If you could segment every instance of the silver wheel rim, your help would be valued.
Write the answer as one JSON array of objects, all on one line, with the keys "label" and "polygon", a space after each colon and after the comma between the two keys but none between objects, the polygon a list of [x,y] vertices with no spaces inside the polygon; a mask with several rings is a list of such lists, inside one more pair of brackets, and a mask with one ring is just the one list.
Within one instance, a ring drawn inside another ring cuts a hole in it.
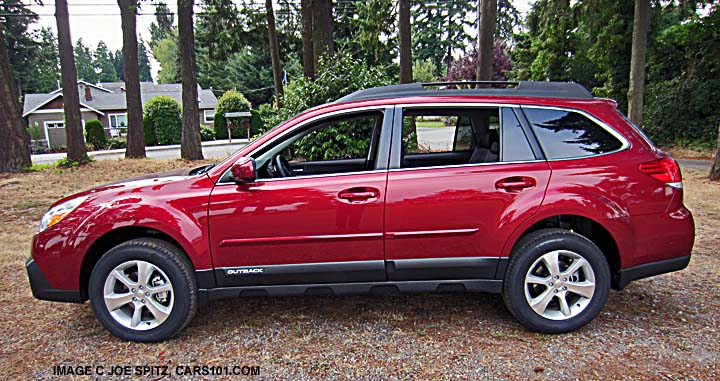
[{"label": "silver wheel rim", "polygon": [[106,308],[114,320],[126,328],[134,330],[150,330],[160,325],[170,316],[174,303],[174,294],[172,285],[168,277],[160,268],[146,261],[135,260],[122,263],[113,269],[106,278],[103,295]]},{"label": "silver wheel rim", "polygon": [[532,264],[525,277],[524,288],[525,297],[528,304],[538,315],[551,320],[565,320],[575,317],[587,308],[591,301],[595,290],[595,275],[590,263],[581,255],[571,251],[563,250],[556,250],[543,255]]}]

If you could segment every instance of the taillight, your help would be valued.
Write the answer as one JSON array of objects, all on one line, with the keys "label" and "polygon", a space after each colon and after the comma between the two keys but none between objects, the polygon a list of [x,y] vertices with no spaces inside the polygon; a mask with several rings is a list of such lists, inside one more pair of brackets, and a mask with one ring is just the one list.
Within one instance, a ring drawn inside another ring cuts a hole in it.
[{"label": "taillight", "polygon": [[677,163],[674,159],[668,157],[643,163],[639,167],[640,171],[664,183],[669,186],[676,188],[682,188],[682,179],[680,169]]}]

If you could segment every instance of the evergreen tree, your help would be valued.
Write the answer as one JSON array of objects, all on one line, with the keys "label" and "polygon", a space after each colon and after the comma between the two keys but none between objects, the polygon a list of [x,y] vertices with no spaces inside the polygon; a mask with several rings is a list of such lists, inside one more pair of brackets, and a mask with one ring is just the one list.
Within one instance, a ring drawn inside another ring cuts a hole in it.
[{"label": "evergreen tree", "polygon": [[98,82],[115,82],[120,79],[116,70],[113,53],[108,48],[106,44],[102,41],[100,41],[95,51],[94,58],[94,69],[97,74],[98,72]]},{"label": "evergreen tree", "polygon": [[45,93],[55,90],[58,86],[58,82],[60,78],[60,72],[57,39],[51,29],[44,27],[35,33],[35,37],[38,41],[33,50],[33,61],[21,68],[13,65],[13,69],[16,74],[15,78],[20,84],[21,89],[23,93]]},{"label": "evergreen tree", "polygon": [[112,55],[115,68],[116,71],[118,76],[119,81],[124,81],[124,62],[123,58],[122,49],[118,50]]},{"label": "evergreen tree", "polygon": [[77,78],[93,84],[98,82],[99,76],[95,70],[94,53],[91,48],[83,44],[82,38],[77,40],[74,48],[74,52],[77,74]]},{"label": "evergreen tree", "polygon": [[163,2],[158,2],[155,8],[155,21],[151,23],[149,29],[151,37],[149,44],[151,48],[154,48],[158,41],[162,40],[171,36],[174,28],[174,14],[172,14],[168,6]]},{"label": "evergreen tree", "polygon": [[144,40],[141,38],[139,38],[138,43],[138,58],[139,78],[140,82],[152,82],[153,80],[151,71],[151,67],[149,59],[149,53],[146,47]]},{"label": "evergreen tree", "polygon": [[471,40],[471,35],[466,31],[478,28],[476,24],[468,19],[468,13],[476,12],[477,2],[468,0],[460,0],[455,2],[437,1],[415,2],[411,10],[413,27],[413,51],[414,59],[421,60],[431,59],[437,68],[439,74],[447,72],[447,68],[455,49],[465,49]]}]

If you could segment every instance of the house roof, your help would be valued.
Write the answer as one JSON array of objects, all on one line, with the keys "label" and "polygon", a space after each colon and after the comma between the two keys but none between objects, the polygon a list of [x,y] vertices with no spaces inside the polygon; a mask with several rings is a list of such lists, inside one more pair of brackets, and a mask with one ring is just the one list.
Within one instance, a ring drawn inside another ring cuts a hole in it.
[{"label": "house roof", "polygon": [[[78,80],[77,83],[92,87],[101,91],[109,92],[113,92],[111,90],[101,87],[103,86],[95,85],[93,84],[82,80]],[[50,93],[50,94],[54,94],[62,92],[62,88],[58,88]]]},{"label": "house roof", "polygon": [[[26,101],[23,106],[23,118],[30,114],[34,112],[44,105],[48,103],[58,97],[63,96],[61,92],[47,94],[27,94],[25,99]],[[101,115],[104,115],[104,113],[96,108],[87,104],[88,102],[82,100],[79,102],[81,106],[91,110]],[[31,108],[30,107],[33,103],[35,106]]]},{"label": "house roof", "polygon": [[[107,110],[122,110],[127,108],[123,82],[101,83],[97,85],[88,84],[83,81],[77,81],[102,91],[96,92],[92,94],[92,99],[88,101],[80,93],[80,103],[82,106],[102,114]],[[166,95],[182,102],[182,84],[156,84],[144,81],[141,85],[141,98],[143,105],[152,98],[159,95]],[[62,88],[51,93],[43,94],[26,94],[23,106],[23,117],[31,114],[62,94]],[[199,101],[199,109],[214,109],[217,104],[217,99],[212,90],[206,89],[199,89],[198,93]]]}]

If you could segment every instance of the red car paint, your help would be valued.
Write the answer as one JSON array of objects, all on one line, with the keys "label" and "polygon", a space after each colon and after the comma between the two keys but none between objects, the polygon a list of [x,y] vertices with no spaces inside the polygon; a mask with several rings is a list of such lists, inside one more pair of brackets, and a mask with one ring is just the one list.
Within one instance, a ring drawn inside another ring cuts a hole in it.
[{"label": "red car paint", "polygon": [[[616,111],[613,101],[518,97],[441,96],[386,99],[324,105],[302,113],[260,137],[207,172],[196,176],[155,177],[103,186],[81,193],[89,198],[61,222],[35,235],[31,254],[52,288],[59,290],[85,290],[83,267],[95,244],[111,232],[130,227],[144,227],[160,232],[175,241],[189,257],[195,270],[256,265],[454,257],[507,257],[522,234],[542,219],[559,215],[573,215],[587,218],[607,229],[618,248],[621,269],[690,254],[694,237],[692,214],[682,205],[682,189],[673,188],[639,171],[639,164],[666,157],[651,145]],[[368,173],[350,173],[330,180],[320,177],[303,178],[242,184],[217,184],[223,174],[238,160],[308,119],[344,109],[402,104],[441,104],[445,103],[554,106],[581,110],[606,123],[626,139],[631,148],[614,153],[586,158],[526,163],[501,163],[472,167],[435,168],[409,171],[396,170]]]}]

